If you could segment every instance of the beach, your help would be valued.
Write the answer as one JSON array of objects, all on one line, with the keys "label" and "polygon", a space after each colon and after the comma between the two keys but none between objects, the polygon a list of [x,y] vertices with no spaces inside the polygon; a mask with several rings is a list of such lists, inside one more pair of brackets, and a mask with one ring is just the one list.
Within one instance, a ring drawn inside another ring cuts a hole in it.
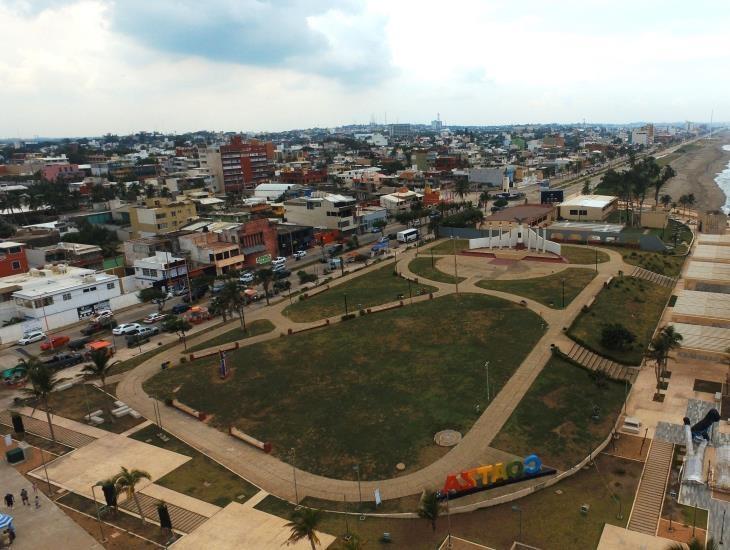
[{"label": "beach", "polygon": [[677,175],[666,184],[661,193],[670,195],[675,203],[682,194],[693,193],[696,200],[695,207],[699,212],[719,210],[726,202],[726,196],[715,181],[716,175],[726,169],[730,160],[730,151],[723,150],[723,145],[730,144],[730,133],[725,132],[714,136],[711,140],[702,140],[696,143],[700,146],[684,154],[670,163]]}]

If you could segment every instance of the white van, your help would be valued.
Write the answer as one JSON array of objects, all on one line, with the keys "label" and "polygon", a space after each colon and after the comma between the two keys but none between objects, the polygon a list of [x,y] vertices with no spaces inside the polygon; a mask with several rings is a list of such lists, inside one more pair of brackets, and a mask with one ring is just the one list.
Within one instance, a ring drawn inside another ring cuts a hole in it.
[{"label": "white van", "polygon": [[398,232],[396,235],[398,241],[404,243],[412,242],[417,240],[419,235],[418,229],[411,228]]}]

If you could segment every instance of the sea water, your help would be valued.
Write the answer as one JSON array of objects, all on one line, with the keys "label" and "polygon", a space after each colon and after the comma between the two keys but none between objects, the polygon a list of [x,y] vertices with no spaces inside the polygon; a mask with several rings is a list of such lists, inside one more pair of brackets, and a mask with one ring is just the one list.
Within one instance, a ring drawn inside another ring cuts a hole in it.
[{"label": "sea water", "polygon": [[[730,161],[727,167],[721,172],[717,174],[715,181],[722,191],[724,192],[726,201],[722,209],[725,214],[730,214]],[[730,151],[730,144],[723,146],[723,150]]]}]

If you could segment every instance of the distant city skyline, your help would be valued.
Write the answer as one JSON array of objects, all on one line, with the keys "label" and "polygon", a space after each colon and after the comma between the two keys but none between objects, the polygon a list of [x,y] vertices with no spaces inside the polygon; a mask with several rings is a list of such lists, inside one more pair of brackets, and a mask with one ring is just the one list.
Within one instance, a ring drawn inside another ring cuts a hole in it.
[{"label": "distant city skyline", "polygon": [[727,120],[730,112],[730,54],[726,36],[730,23],[730,6],[714,2],[566,0],[557,5],[533,0],[519,2],[463,0],[448,3],[375,0],[282,0],[278,2],[215,0],[203,3],[186,0],[123,0],[0,0],[0,138],[52,137],[101,135],[108,132],[124,134],[141,130],[177,133],[206,129],[215,130],[276,131],[385,121],[428,124],[439,112],[446,126],[548,123],[611,123],[691,121]]}]

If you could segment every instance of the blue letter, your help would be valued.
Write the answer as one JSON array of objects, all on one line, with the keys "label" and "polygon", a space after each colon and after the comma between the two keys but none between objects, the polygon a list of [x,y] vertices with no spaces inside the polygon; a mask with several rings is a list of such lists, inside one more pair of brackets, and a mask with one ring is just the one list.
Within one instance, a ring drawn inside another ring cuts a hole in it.
[{"label": "blue letter", "polygon": [[540,472],[542,464],[540,460],[536,454],[532,454],[525,458],[524,463],[524,472],[527,474],[535,474]]}]

